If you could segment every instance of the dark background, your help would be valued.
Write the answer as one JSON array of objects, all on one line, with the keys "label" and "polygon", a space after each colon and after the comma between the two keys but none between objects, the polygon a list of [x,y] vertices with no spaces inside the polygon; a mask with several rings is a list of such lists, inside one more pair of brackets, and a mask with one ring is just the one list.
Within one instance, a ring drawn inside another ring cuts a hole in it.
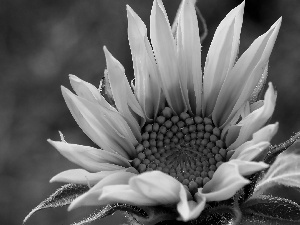
[{"label": "dark background", "polygon": [[[132,80],[133,72],[130,51],[127,36],[126,4],[128,4],[138,13],[149,29],[149,17],[153,0],[8,0],[0,0],[0,15],[0,157],[0,224],[9,225],[21,224],[23,219],[30,210],[58,188],[61,184],[49,184],[49,179],[61,171],[78,167],[64,158],[46,142],[47,137],[59,141],[58,130],[62,131],[68,142],[86,145],[92,145],[91,141],[87,138],[74,121],[65,104],[60,91],[60,84],[69,87],[68,74],[74,74],[98,87],[105,68],[105,60],[102,48],[105,44],[112,53],[124,66],[128,77]],[[279,131],[272,143],[279,143],[287,139],[295,132],[300,130],[299,112],[300,92],[298,88],[300,84],[299,70],[300,66],[300,2],[296,0],[247,0],[241,37],[240,53],[244,52],[254,39],[265,32],[282,15],[283,21],[279,35],[271,56],[268,81],[272,81],[278,92],[276,110],[271,122],[280,121]],[[241,2],[236,0],[199,0],[197,4],[207,21],[209,34],[203,45],[203,59],[205,59],[212,36],[218,24],[230,10]],[[63,224],[67,225],[78,220],[84,215],[93,211],[89,208],[81,208],[69,213],[64,208],[46,210],[38,213],[29,220],[27,224],[42,224],[46,225]],[[180,0],[163,0],[170,20],[173,21]],[[103,220],[103,224],[113,224],[115,219],[119,225],[125,221],[118,215]]]}]

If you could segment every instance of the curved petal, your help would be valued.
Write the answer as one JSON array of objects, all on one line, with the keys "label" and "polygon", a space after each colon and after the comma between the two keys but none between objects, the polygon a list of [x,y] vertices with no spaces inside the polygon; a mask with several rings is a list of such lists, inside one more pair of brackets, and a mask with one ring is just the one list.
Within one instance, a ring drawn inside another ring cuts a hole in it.
[{"label": "curved petal", "polygon": [[154,0],[150,18],[150,33],[151,41],[157,63],[159,68],[163,91],[167,101],[170,107],[178,114],[185,111],[186,107],[183,98],[180,84],[180,80],[178,67],[177,62],[177,55],[175,43],[174,39],[172,35],[170,25],[163,5],[161,0]]},{"label": "curved petal", "polygon": [[129,179],[134,176],[136,176],[136,174],[128,172],[118,172],[105,177],[94,186],[87,192],[75,199],[70,205],[68,209],[69,210],[71,210],[80,206],[89,205],[103,205],[106,203],[102,203],[99,199],[102,193],[105,186],[109,186],[109,187],[113,186],[117,186],[123,184],[127,184]]},{"label": "curved petal", "polygon": [[98,89],[93,85],[89,83],[82,80],[76,76],[74,75],[69,75],[70,82],[74,91],[75,91],[77,95],[90,101],[94,103],[97,103],[110,110],[116,111],[116,109],[110,105],[100,93]]},{"label": "curved petal", "polygon": [[[258,143],[253,145],[243,150],[242,153],[237,156],[237,160],[238,159],[246,161],[250,161],[256,157],[258,155],[264,150],[268,148],[270,144],[270,142],[260,142]],[[231,159],[233,159],[232,156]]]},{"label": "curved petal", "polygon": [[180,194],[179,192],[180,197],[180,201],[177,205],[177,210],[180,215],[179,220],[187,221],[192,220],[197,218],[203,210],[205,206],[206,200],[204,196],[198,195],[197,194],[194,196],[196,200],[196,202],[192,200],[188,200],[187,193],[186,189],[181,185],[180,190]]},{"label": "curved petal", "polygon": [[134,168],[132,167],[128,167],[130,168],[126,168],[119,170],[102,171],[94,173],[91,173],[83,169],[73,169],[64,171],[56,175],[52,178],[51,177],[50,183],[55,182],[62,182],[69,183],[82,184],[90,186],[94,185],[104,178],[114,173],[123,172],[128,172],[138,174],[140,173]]},{"label": "curved petal", "polygon": [[111,185],[109,186],[105,186],[102,190],[101,197],[100,195],[99,201],[101,205],[111,204],[118,203],[122,203],[140,206],[144,206],[157,205],[157,202],[153,199],[148,198],[140,193],[134,190],[128,185]]},{"label": "curved petal", "polygon": [[236,63],[233,68],[228,74],[225,80],[216,103],[216,107],[215,108],[212,116],[215,123],[220,126],[225,126],[228,121],[232,118],[235,113],[250,97],[253,91],[257,85],[266,67],[280,27],[281,21],[281,17],[266,33],[255,40],[252,44],[240,58]]},{"label": "curved petal", "polygon": [[[250,106],[248,100],[236,113],[229,123],[227,123],[225,127],[223,129],[221,134],[221,138],[223,138],[225,137],[226,145],[226,146],[230,146],[237,138],[241,127],[241,125],[235,123],[237,123],[242,117],[242,119],[247,116],[250,112]],[[226,135],[226,138],[225,136]]]},{"label": "curved petal", "polygon": [[259,171],[260,171],[269,167],[269,165],[263,162],[260,162],[246,161],[238,159],[233,159],[235,160],[230,160],[230,164],[234,164],[237,165],[239,173],[243,176],[247,176]]},{"label": "curved petal", "polygon": [[[138,15],[127,5],[128,29],[128,37],[131,50],[132,57],[135,77],[135,86],[134,91],[137,98],[148,120],[151,119],[156,118],[162,96],[161,95],[161,89],[159,79],[158,70],[153,54],[150,44],[147,37],[147,30],[145,25]],[[152,51],[148,51],[149,48]]]},{"label": "curved petal", "polygon": [[65,157],[69,160],[86,169],[93,172],[98,172],[106,168],[109,170],[122,169],[125,167],[129,167],[131,166],[128,160],[120,155],[91,147],[87,146],[83,146],[74,144],[69,144],[65,142],[61,141],[57,141],[47,140],[52,145]]},{"label": "curved petal", "polygon": [[217,98],[221,89],[223,83],[227,74],[232,67],[235,61],[238,50],[239,44],[240,35],[243,19],[243,15],[244,7],[245,3],[244,2],[229,12],[226,17],[222,20],[215,33],[208,52],[205,65],[204,72],[204,82],[203,111],[204,115],[208,116],[212,113],[216,103]]},{"label": "curved petal", "polygon": [[197,17],[195,7],[195,2],[188,0],[183,0],[181,4],[179,14],[178,20],[177,42],[178,60],[182,90],[185,100],[187,106],[190,112],[194,114],[200,115],[201,113],[202,74],[201,63],[201,47]]},{"label": "curved petal", "polygon": [[145,118],[143,111],[137,100],[131,90],[127,79],[125,75],[125,71],[123,67],[120,62],[115,59],[107,49],[105,46],[103,47],[106,59],[108,74],[108,78],[112,92],[115,103],[118,110],[124,117],[138,141],[142,140],[141,139],[140,126],[139,124],[143,125]]},{"label": "curved petal", "polygon": [[[121,171],[120,170],[104,171],[93,173],[91,173],[83,169],[73,169],[65,171],[64,171],[54,176],[50,181],[51,183],[54,182],[62,182],[79,184],[90,185],[94,185],[107,176],[111,175],[111,174],[120,172]],[[122,171],[125,171],[123,170],[125,169],[121,170]]]},{"label": "curved petal", "polygon": [[179,195],[181,183],[174,178],[162,172],[158,171],[153,171],[149,172],[145,172],[137,176],[130,179],[129,184],[131,188],[135,191],[140,193],[150,199],[152,199],[159,204],[170,204],[179,202]]},{"label": "curved petal", "polygon": [[239,166],[235,164],[230,162],[227,162],[220,165],[214,174],[211,180],[205,184],[203,188],[198,189],[201,195],[205,197],[207,201],[222,201],[230,198],[240,189],[247,184],[251,182],[242,176],[241,175],[238,167]]},{"label": "curved petal", "polygon": [[237,125],[231,125],[227,130],[226,136],[225,140],[226,146],[230,146],[236,139],[237,138],[241,128],[241,126]]},{"label": "curved petal", "polygon": [[116,152],[125,157],[133,156],[137,155],[134,146],[138,143],[130,128],[126,122],[123,118],[118,112],[110,110],[97,104],[95,104],[85,99],[75,95],[66,88],[62,88],[62,92],[66,102],[72,114],[76,121],[85,133],[98,145],[105,150],[112,152]]},{"label": "curved petal", "polygon": [[230,159],[241,159],[250,161],[250,160],[254,159],[257,155],[261,153],[261,151],[265,149],[266,147],[270,145],[270,141],[272,138],[276,133],[278,129],[278,122],[274,124],[270,124],[262,128],[253,134],[253,137],[251,141],[248,141],[239,146],[237,149],[233,150],[234,152]]},{"label": "curved petal", "polygon": [[235,142],[231,145],[230,144],[229,148],[232,149],[236,148],[245,142],[248,141],[252,134],[259,130],[269,119],[272,115],[275,107],[276,98],[277,96],[275,92],[271,83],[269,83],[269,87],[267,91],[266,92],[264,100],[264,105],[251,113],[238,124],[242,125],[239,135]]}]

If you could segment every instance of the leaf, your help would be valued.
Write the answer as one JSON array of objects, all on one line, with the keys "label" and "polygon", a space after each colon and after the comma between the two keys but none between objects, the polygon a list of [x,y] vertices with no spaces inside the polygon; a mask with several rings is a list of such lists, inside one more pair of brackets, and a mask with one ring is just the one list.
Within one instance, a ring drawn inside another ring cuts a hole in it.
[{"label": "leaf", "polygon": [[129,213],[134,214],[140,217],[147,218],[148,216],[145,211],[135,206],[134,206],[126,204],[115,203],[117,204],[109,205],[108,205],[103,208],[101,208],[97,213],[97,211],[81,221],[76,223],[71,224],[74,225],[84,225],[113,214],[115,212],[119,210],[121,211],[125,211]]},{"label": "leaf", "polygon": [[43,201],[28,214],[23,221],[23,224],[36,212],[42,209],[51,208],[61,207],[69,204],[76,198],[80,195],[88,191],[89,187],[85,185],[69,184],[67,184],[58,189],[51,195],[46,199]]},{"label": "leaf", "polygon": [[254,191],[254,195],[258,195],[263,192],[267,189],[275,185],[283,185],[289,187],[295,187],[300,188],[300,150],[300,141],[297,141],[292,145],[285,151],[278,156],[275,161],[259,182],[256,185]]},{"label": "leaf", "polygon": [[261,195],[255,198],[251,198],[241,205],[241,209],[244,214],[250,214],[255,215],[259,217],[274,219],[281,221],[300,222],[300,205],[288,199],[275,196],[267,195]]}]

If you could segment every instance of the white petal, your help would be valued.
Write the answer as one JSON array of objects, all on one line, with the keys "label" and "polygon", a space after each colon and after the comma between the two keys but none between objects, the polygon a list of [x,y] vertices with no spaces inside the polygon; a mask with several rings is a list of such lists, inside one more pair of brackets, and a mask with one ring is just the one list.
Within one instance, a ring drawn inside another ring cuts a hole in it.
[{"label": "white petal", "polygon": [[197,218],[203,210],[205,206],[206,201],[205,197],[198,194],[195,195],[196,202],[192,200],[188,200],[186,189],[181,185],[180,192],[180,201],[177,205],[177,210],[180,215],[179,220],[187,221],[192,220]]},{"label": "white petal", "polygon": [[229,161],[231,165],[232,164],[233,164],[237,165],[239,173],[243,176],[247,176],[259,171],[260,171],[269,167],[269,165],[263,162],[260,162],[246,161],[238,159],[234,159]]},{"label": "white petal", "polygon": [[128,37],[132,55],[134,71],[135,75],[135,94],[138,100],[148,119],[152,119],[156,117],[161,99],[161,90],[159,78],[158,71],[150,44],[147,37],[147,30],[145,25],[137,14],[127,5],[128,29]]},{"label": "white petal", "polygon": [[275,92],[271,83],[269,83],[269,87],[267,91],[266,92],[264,100],[264,105],[250,114],[239,123],[240,124],[242,125],[239,135],[235,142],[231,145],[229,147],[230,149],[234,149],[241,145],[245,142],[249,140],[251,138],[252,134],[259,130],[269,119],[272,115],[275,107],[276,97],[277,96]]},{"label": "white petal", "polygon": [[51,183],[54,182],[62,182],[79,184],[90,185],[94,185],[107,176],[120,171],[121,170],[104,171],[93,173],[91,173],[83,169],[72,169],[70,170],[64,171],[54,176],[50,181]]},{"label": "white petal", "polygon": [[101,197],[100,195],[99,201],[102,205],[118,203],[123,203],[132,205],[143,206],[157,205],[157,202],[153,199],[148,198],[140,193],[134,190],[128,185],[113,185],[109,186],[105,186],[102,190]]},{"label": "white petal", "polygon": [[209,182],[205,184],[203,188],[198,189],[201,195],[205,197],[207,201],[222,201],[230,198],[240,189],[247,184],[251,182],[250,181],[241,176],[238,166],[233,163],[227,162],[220,165]]},{"label": "white petal", "polygon": [[229,123],[227,123],[225,127],[223,129],[221,134],[221,138],[224,138],[226,134],[226,146],[228,146],[232,144],[237,138],[239,133],[239,131],[242,125],[238,124],[235,124],[241,119],[242,119],[247,116],[250,112],[250,106],[248,100],[236,113]]},{"label": "white petal", "polygon": [[241,127],[242,126],[237,125],[233,125],[231,126],[226,130],[228,130],[226,136],[225,140],[226,146],[229,146],[235,141],[239,134]]},{"label": "white petal", "polygon": [[235,61],[238,50],[239,44],[240,33],[242,25],[243,20],[244,2],[229,12],[223,20],[218,27],[216,31],[207,55],[204,71],[204,86],[203,111],[204,115],[208,116],[212,113],[216,103],[216,101],[226,76],[232,67]]},{"label": "white petal", "polygon": [[273,47],[278,33],[281,22],[280,18],[265,34],[256,39],[253,43],[247,50],[240,58],[228,74],[225,80],[216,103],[216,106],[213,113],[213,118],[214,122],[218,125],[223,126],[232,118],[235,113],[250,97],[253,91],[257,85],[266,67]]},{"label": "white petal", "polygon": [[263,100],[258,100],[260,101],[255,102],[250,105],[250,112],[252,112],[256,110],[257,109],[258,109],[263,106],[264,102]]},{"label": "white petal", "polygon": [[97,103],[111,110],[117,111],[116,110],[116,109],[110,105],[100,93],[98,89],[93,85],[89,83],[82,80],[76,76],[74,75],[70,75],[69,77],[73,90],[75,91],[77,95],[90,101],[94,103]]},{"label": "white petal", "polygon": [[75,95],[66,88],[62,88],[62,92],[66,102],[72,114],[76,121],[85,133],[97,144],[102,148],[107,151],[113,152],[117,152],[125,157],[132,157],[136,155],[136,151],[134,146],[138,143],[131,131],[128,125],[121,115],[117,112],[113,110],[110,110],[100,105],[91,102],[85,99]]},{"label": "white petal", "polygon": [[110,185],[117,186],[123,184],[127,184],[129,179],[134,176],[136,176],[137,175],[129,172],[118,172],[105,177],[94,186],[87,192],[75,199],[70,205],[68,209],[69,210],[71,210],[80,206],[89,205],[103,205],[106,203],[102,203],[99,199],[102,193],[105,186],[112,186]]},{"label": "white petal", "polygon": [[65,157],[72,162],[77,164],[86,169],[93,172],[98,172],[102,170],[114,170],[123,169],[126,167],[130,167],[129,161],[125,158],[118,154],[87,146],[83,146],[74,144],[69,144],[65,142],[48,140],[48,142],[52,145]]},{"label": "white petal", "polygon": [[124,68],[119,61],[116,60],[107,49],[104,45],[104,51],[106,59],[108,73],[108,77],[113,96],[118,111],[122,114],[135,135],[136,139],[140,141],[141,140],[140,127],[140,123],[142,126],[145,119],[145,116],[142,109],[134,95],[131,90],[127,79],[125,75],[125,71]]},{"label": "white petal", "polygon": [[269,147],[270,143],[268,142],[258,142],[260,143],[251,146],[245,149],[244,149],[242,153],[238,155],[237,159],[248,161],[252,160],[253,159],[262,152]]},{"label": "white petal", "polygon": [[161,80],[162,84],[162,88],[167,101],[170,107],[178,114],[182,113],[186,108],[181,91],[179,73],[177,62],[177,55],[175,43],[174,39],[172,35],[170,25],[163,5],[161,0],[154,0],[150,18],[150,33],[151,41],[158,66],[160,73]]},{"label": "white petal", "polygon": [[247,160],[249,161],[253,159],[260,153],[270,145],[270,141],[272,138],[276,133],[278,129],[278,123],[274,123],[276,124],[271,124],[264,127],[259,130],[253,134],[253,136],[252,140],[246,142],[241,145],[236,149],[233,149],[234,153],[231,157],[231,159],[240,159]]},{"label": "white petal", "polygon": [[191,112],[200,116],[201,112],[201,105],[202,81],[201,58],[201,47],[197,17],[194,2],[190,0],[183,0],[182,2],[180,11],[178,12],[179,16],[177,36],[178,61],[182,88],[186,104]]},{"label": "white petal", "polygon": [[174,178],[162,172],[158,171],[153,171],[149,172],[145,172],[137,176],[130,179],[129,184],[132,189],[140,193],[148,198],[152,199],[158,203],[163,204],[170,204],[179,202],[179,195],[181,183]]}]

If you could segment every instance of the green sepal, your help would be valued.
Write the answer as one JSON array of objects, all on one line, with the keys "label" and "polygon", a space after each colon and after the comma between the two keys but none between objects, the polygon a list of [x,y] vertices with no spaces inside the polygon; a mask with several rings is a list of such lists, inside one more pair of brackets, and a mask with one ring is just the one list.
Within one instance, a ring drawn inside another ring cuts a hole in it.
[{"label": "green sepal", "polygon": [[260,196],[253,198],[248,199],[247,201],[240,206],[242,211],[245,215],[251,215],[251,217],[255,216],[264,218],[265,220],[269,220],[288,222],[300,223],[300,205],[293,201],[292,200],[276,196],[268,195],[260,195]]},{"label": "green sepal", "polygon": [[291,138],[284,142],[278,145],[271,146],[269,149],[269,150],[263,160],[265,163],[272,164],[276,159],[276,158],[278,155],[286,150],[300,138],[300,132],[297,132],[296,134],[291,137]]},{"label": "green sepal", "polygon": [[128,213],[133,214],[139,217],[140,218],[147,218],[148,216],[146,212],[140,208],[138,207],[126,204],[116,203],[117,204],[108,205],[103,208],[100,209],[95,212],[79,222],[74,223],[71,225],[84,225],[100,219],[111,215],[117,211],[124,211]]},{"label": "green sepal", "polygon": [[232,207],[224,205],[219,205],[215,207],[207,207],[200,215],[197,219],[185,222],[176,220],[175,219],[171,220],[163,221],[156,224],[158,225],[204,225],[202,224],[209,225],[224,225],[229,224],[231,220],[235,219],[234,211]]},{"label": "green sepal", "polygon": [[51,208],[61,207],[70,204],[75,198],[89,190],[89,187],[85,185],[71,184],[67,184],[62,186],[62,187],[58,189],[46,199],[43,201],[37,206],[27,215],[23,221],[23,224],[36,212],[42,209]]},{"label": "green sepal", "polygon": [[177,212],[176,208],[172,207],[156,206],[144,206],[142,207],[141,207],[147,215],[146,217],[142,217],[136,214],[128,213],[127,213],[126,217],[128,218],[128,222],[132,225],[152,225],[159,224],[163,221],[176,221],[176,220],[179,216],[178,212]]}]

